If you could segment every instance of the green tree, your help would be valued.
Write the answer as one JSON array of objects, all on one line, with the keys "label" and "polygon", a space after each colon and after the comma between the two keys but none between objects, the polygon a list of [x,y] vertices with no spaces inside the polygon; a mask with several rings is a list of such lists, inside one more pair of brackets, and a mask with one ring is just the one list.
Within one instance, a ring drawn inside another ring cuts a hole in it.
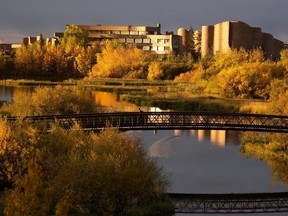
[{"label": "green tree", "polygon": [[88,31],[83,30],[76,25],[72,24],[67,26],[65,31],[64,34],[64,39],[63,37],[64,43],[68,43],[72,41],[72,39],[74,43],[74,40],[76,44],[82,47],[87,47],[88,43]]},{"label": "green tree", "polygon": [[188,31],[187,45],[187,49],[188,53],[186,54],[190,54],[190,55],[194,60],[195,61],[199,59],[200,55],[200,53],[196,50],[195,37],[195,32],[192,26],[191,26]]}]

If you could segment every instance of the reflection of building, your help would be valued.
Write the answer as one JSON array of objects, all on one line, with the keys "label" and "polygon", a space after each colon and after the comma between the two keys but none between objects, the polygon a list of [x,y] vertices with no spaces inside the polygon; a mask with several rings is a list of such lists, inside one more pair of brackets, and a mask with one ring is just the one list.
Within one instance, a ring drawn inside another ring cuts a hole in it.
[{"label": "reflection of building", "polygon": [[216,130],[191,130],[190,133],[192,137],[196,136],[199,142],[204,142],[202,141],[209,140],[212,144],[216,144],[218,146],[223,147],[229,145],[235,145],[239,143],[239,137],[238,139],[239,133],[239,132],[234,131]]},{"label": "reflection of building", "polygon": [[219,146],[224,147],[226,144],[226,131],[224,130],[211,130],[210,133],[210,139],[211,143],[214,143],[218,145]]}]

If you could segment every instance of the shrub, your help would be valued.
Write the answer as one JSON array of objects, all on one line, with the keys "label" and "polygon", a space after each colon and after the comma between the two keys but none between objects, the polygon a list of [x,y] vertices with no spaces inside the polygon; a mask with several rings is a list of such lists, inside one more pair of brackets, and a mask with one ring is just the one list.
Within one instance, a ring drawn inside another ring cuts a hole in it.
[{"label": "shrub", "polygon": [[151,208],[155,212],[159,211],[166,215],[172,215],[174,211],[173,206],[170,201],[161,199],[168,183],[165,172],[150,158],[146,154],[139,139],[133,136],[129,136],[112,129],[108,129],[98,134],[82,132],[76,125],[73,130],[66,130],[57,126],[53,127],[50,133],[40,133],[39,128],[32,126],[27,122],[20,121],[12,127],[1,119],[0,124],[5,133],[0,134],[1,143],[0,147],[1,169],[1,179],[7,179],[12,183],[12,187],[6,188],[4,212],[6,216],[16,215],[121,215],[129,209],[140,209],[142,213]]},{"label": "shrub", "polygon": [[59,86],[54,87],[56,88],[48,87],[38,87],[32,92],[24,92],[16,95],[14,101],[10,103],[6,103],[0,108],[0,112],[7,115],[18,116],[45,115],[68,114],[79,113],[83,113],[96,112],[102,109],[92,101],[83,100],[81,97],[71,90],[65,87]]}]

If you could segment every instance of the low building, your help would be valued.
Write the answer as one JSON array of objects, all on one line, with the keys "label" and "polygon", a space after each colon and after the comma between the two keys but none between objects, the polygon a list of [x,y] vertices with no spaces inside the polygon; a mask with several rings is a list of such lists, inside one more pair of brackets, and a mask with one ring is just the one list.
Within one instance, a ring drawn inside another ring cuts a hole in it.
[{"label": "low building", "polygon": [[[158,25],[154,27],[148,26],[117,26],[95,25],[75,25],[79,27],[79,28],[88,32],[88,42],[91,46],[94,43],[103,41],[108,40],[117,40],[126,45],[133,44],[137,47],[143,50],[148,51],[153,51],[157,54],[164,55],[174,52],[179,53],[179,43],[180,37],[179,35],[175,35],[171,32],[166,34],[161,34],[161,24],[156,24]],[[64,33],[54,33],[54,35],[59,37],[63,37]]]},{"label": "low building", "polygon": [[[24,38],[23,39],[23,45],[28,46],[40,41],[41,40],[41,36],[28,36]],[[45,45],[56,45],[58,41],[58,38],[57,37],[53,37],[51,38],[47,37],[47,38],[45,37],[44,39],[43,37]]]},{"label": "low building", "polygon": [[23,45],[18,43],[16,44],[17,43],[10,44],[10,43],[8,44],[0,44],[0,54],[9,56],[13,54],[14,52],[15,54],[16,49],[20,48]]}]

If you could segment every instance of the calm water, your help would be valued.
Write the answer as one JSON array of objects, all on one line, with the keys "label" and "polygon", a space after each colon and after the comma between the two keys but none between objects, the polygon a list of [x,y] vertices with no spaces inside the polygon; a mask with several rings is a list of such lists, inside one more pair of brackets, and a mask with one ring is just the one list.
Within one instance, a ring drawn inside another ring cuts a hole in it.
[{"label": "calm water", "polygon": [[[274,192],[280,192],[287,191],[287,187],[282,182],[274,182],[271,171],[265,161],[259,161],[240,154],[239,136],[240,132],[227,131],[204,131],[200,130],[184,131],[162,130],[160,131],[143,131],[129,132],[141,137],[149,155],[157,160],[159,164],[165,168],[170,175],[171,185],[168,192],[187,193],[239,193]],[[112,93],[83,91],[78,93],[85,98],[92,98],[98,103],[106,106],[121,107],[128,111],[135,111],[139,108],[132,104],[118,101],[118,96]],[[0,85],[0,100],[11,100],[17,94],[23,90],[23,88],[4,87]],[[151,108],[143,107],[142,109],[147,111]],[[153,111],[158,109],[152,107]]]}]

